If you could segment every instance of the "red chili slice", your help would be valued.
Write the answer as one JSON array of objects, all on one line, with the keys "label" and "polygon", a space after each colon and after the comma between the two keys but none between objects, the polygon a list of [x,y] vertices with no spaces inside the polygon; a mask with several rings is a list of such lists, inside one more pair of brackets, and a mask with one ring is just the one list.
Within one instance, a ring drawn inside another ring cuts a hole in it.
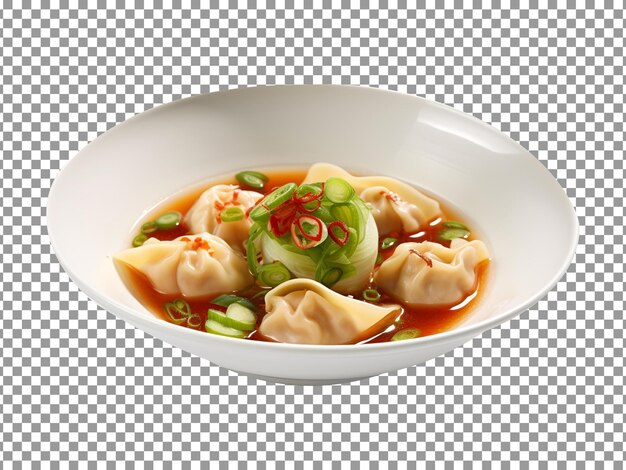
[{"label": "red chili slice", "polygon": [[300,204],[305,204],[311,202],[315,200],[320,200],[324,193],[324,183],[322,183],[320,190],[318,193],[309,192],[301,196],[297,196],[297,191],[294,191],[292,198],[296,202]]},{"label": "red chili slice", "polygon": [[289,230],[290,224],[291,226],[292,219],[280,219],[274,215],[270,215],[269,220],[270,229],[275,236],[280,237],[286,234]]},{"label": "red chili slice", "polygon": [[296,205],[292,201],[288,200],[275,208],[270,212],[274,215],[281,219],[286,218],[293,217],[297,211]]},{"label": "red chili slice", "polygon": [[[316,211],[320,208],[321,204],[321,199],[313,199],[312,201],[302,204],[298,202],[298,207],[301,212],[310,213],[312,213]],[[308,207],[309,204],[315,204],[311,207]]]},{"label": "red chili slice", "polygon": [[433,264],[432,259],[417,251],[413,249],[410,249],[409,252],[416,255],[422,259],[426,264],[428,267],[432,268],[433,266]]},{"label": "red chili slice", "polygon": [[[323,222],[319,218],[312,216],[304,215],[300,215],[295,221],[303,237],[315,242],[319,242],[321,240],[323,232]],[[316,226],[316,233],[312,234],[304,230],[303,224],[305,222]]]},{"label": "red chili slice", "polygon": [[287,201],[273,210],[269,218],[270,229],[274,234],[275,236],[280,237],[287,233],[297,213],[297,206],[290,201]]},{"label": "red chili slice", "polygon": [[[308,192],[302,196],[298,196],[295,190],[292,196],[292,199],[297,205],[299,209],[303,212],[310,213],[314,212],[319,209],[321,205],[321,201],[324,191],[324,185],[323,182],[319,192],[316,193],[312,192]],[[313,207],[308,207],[306,206],[311,203],[315,203]]]},{"label": "red chili slice", "polygon": [[322,195],[323,195],[321,192],[316,194],[317,193],[309,192],[301,196],[297,196],[295,191],[293,197],[293,198],[295,202],[299,203],[300,204],[304,204],[317,200],[321,199]]},{"label": "red chili slice", "polygon": [[[332,222],[328,225],[328,232],[331,238],[340,246],[344,246],[348,243],[350,233],[348,227],[345,222],[336,220]],[[334,232],[333,228],[339,228],[344,234],[342,238],[339,238]]]},{"label": "red chili slice", "polygon": [[298,248],[305,250],[314,247],[317,243],[317,241],[311,240],[304,244],[297,232],[298,228],[299,229],[298,225],[294,222],[291,226],[291,231],[292,239]]}]

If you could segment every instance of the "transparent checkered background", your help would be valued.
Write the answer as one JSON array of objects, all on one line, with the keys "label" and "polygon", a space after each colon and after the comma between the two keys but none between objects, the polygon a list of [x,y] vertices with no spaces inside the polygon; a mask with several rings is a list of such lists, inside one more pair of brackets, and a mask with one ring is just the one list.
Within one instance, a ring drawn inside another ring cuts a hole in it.
[{"label": "transparent checkered background", "polygon": [[[554,462],[611,461],[621,468],[624,448],[624,2],[586,2],[589,9],[575,9],[575,2],[550,2],[552,9],[538,9],[539,2],[485,3],[482,9],[464,9],[462,2],[386,5],[365,10],[344,1],[342,9],[321,8],[254,2],[247,8],[214,3],[201,11],[199,0],[175,9],[167,2],[117,2],[121,9],[73,7],[64,1],[60,10],[41,9],[39,2],[27,2],[29,9],[15,10],[7,0],[1,10],[2,293],[0,437],[1,461],[126,461],[129,468],[154,461],[256,461],[260,463],[304,461],[317,468],[322,461],[385,462]],[[76,288],[57,264],[45,234],[45,204],[50,184],[64,162],[105,130],[150,107],[195,94],[244,86],[281,83],[356,84],[392,89],[444,102],[493,124],[529,149],[557,177],[576,206],[581,223],[581,242],[569,273],[547,297],[517,319],[492,330],[448,355],[391,375],[340,386],[300,387],[269,384],[233,374],[145,335],[97,306]]]}]

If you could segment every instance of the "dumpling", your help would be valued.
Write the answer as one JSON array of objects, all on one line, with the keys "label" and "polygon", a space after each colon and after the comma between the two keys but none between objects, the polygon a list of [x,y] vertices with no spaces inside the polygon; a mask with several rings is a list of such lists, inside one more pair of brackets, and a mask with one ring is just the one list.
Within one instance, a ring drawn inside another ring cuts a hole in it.
[{"label": "dumpling", "polygon": [[[187,213],[184,221],[192,233],[198,233],[207,232],[218,236],[224,240],[233,248],[241,252],[244,252],[244,245],[249,233],[251,221],[247,215],[249,209],[255,205],[264,195],[254,191],[242,190],[236,185],[215,185],[202,193],[202,194]],[[221,211],[229,207],[240,207],[245,216],[238,221],[225,222],[221,220]]]},{"label": "dumpling", "polygon": [[424,225],[441,216],[441,209],[439,203],[411,186],[393,178],[381,176],[372,176],[358,177],[352,175],[336,165],[325,163],[318,163],[311,166],[305,178],[304,183],[325,181],[332,176],[343,178],[354,187],[361,198],[372,206],[372,214],[377,224],[379,235],[386,235],[395,231],[415,232]]},{"label": "dumpling", "polygon": [[364,190],[360,193],[360,197],[372,207],[372,214],[381,235],[386,235],[395,231],[416,232],[420,227],[422,221],[426,221],[427,219],[422,210],[416,205],[399,198],[396,194],[390,191],[385,186],[373,186]]},{"label": "dumpling", "polygon": [[378,306],[341,295],[315,281],[307,279],[292,279],[271,290],[265,297],[266,312],[258,331],[264,336],[277,342],[301,344],[351,344],[368,338],[382,331],[393,322],[401,312],[401,308],[397,305]]},{"label": "dumpling", "polygon": [[163,241],[153,238],[146,241],[142,246],[125,250],[114,256],[114,262],[125,264],[145,274],[155,289],[163,294],[181,294],[188,297],[197,297],[240,290],[245,288],[254,282],[244,258],[236,252],[222,239],[209,233],[204,233],[197,235],[183,236],[171,241]]},{"label": "dumpling", "polygon": [[437,243],[428,242],[400,244],[391,257],[383,262],[374,276],[374,281],[381,290],[399,301],[410,304],[435,305],[453,305],[463,300],[476,287],[476,268],[480,263],[489,259],[489,253],[483,242],[476,240],[470,241],[454,239],[449,249]]}]

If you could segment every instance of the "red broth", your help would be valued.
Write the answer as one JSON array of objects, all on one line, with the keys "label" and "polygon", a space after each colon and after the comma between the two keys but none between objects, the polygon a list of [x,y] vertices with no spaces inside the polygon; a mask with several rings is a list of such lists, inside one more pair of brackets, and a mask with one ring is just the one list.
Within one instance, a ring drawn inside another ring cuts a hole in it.
[{"label": "red broth", "polygon": [[[479,299],[487,276],[488,262],[478,265],[477,285],[461,303],[450,306],[402,306],[402,312],[396,323],[383,332],[361,343],[376,343],[389,341],[397,331],[407,328],[414,328],[420,330],[420,336],[427,336],[450,330],[465,318]],[[137,299],[158,317],[165,321],[171,321],[163,308],[164,304],[181,297],[180,295],[167,295],[155,290],[146,276],[132,268],[127,267],[121,271],[124,281]],[[380,252],[385,259],[392,255],[397,245],[403,242],[412,242],[433,241],[449,247],[449,242],[438,239],[437,234],[442,228],[441,223],[445,220],[461,220],[454,212],[442,205],[444,217],[416,233],[393,233],[380,238],[394,237],[399,240],[394,246]],[[169,199],[152,211],[152,218],[162,213],[175,210],[184,215],[191,207],[203,191],[217,184],[237,184],[234,176],[209,183],[183,195]],[[290,182],[301,183],[306,175],[306,169],[300,170],[264,171],[269,178],[264,194],[270,192],[275,188]],[[192,312],[201,317],[200,327],[194,329],[204,331],[208,308],[212,308],[224,311],[224,308],[210,302],[219,295],[215,295],[205,298],[186,299],[190,305]],[[188,228],[181,224],[177,228],[169,230],[159,230],[149,235],[162,240],[171,240],[188,233]],[[249,299],[264,289],[252,287],[236,293]],[[263,297],[259,296],[254,302],[259,308],[257,328],[265,313]],[[268,341],[258,331],[254,330],[246,337],[251,340]],[[379,303],[398,303],[389,297],[383,294]],[[192,328],[184,323],[183,327]]]}]

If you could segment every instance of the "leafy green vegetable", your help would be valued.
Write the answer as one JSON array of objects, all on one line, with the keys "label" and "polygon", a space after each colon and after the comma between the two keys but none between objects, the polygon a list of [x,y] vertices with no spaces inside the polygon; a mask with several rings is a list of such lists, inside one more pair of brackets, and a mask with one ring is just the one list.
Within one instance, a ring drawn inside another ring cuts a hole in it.
[{"label": "leafy green vegetable", "polygon": [[[377,255],[377,230],[369,209],[345,180],[338,178],[330,178],[324,183],[305,184],[298,187],[294,183],[287,184],[266,195],[250,213],[253,223],[247,245],[248,261],[251,272],[265,285],[275,285],[294,276],[314,279],[330,287],[354,275],[371,272]],[[331,223],[333,229],[332,236],[328,236]],[[259,261],[261,252],[263,256],[263,264]],[[276,262],[280,262],[277,267],[272,267]]]}]

